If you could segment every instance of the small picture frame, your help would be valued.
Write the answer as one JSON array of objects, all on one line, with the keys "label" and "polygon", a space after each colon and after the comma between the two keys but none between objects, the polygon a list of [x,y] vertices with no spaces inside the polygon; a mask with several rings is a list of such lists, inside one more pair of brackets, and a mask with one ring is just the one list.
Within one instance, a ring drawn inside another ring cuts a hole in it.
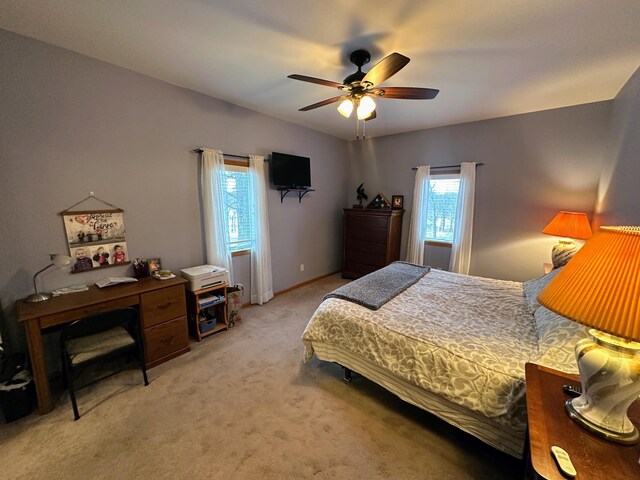
[{"label": "small picture frame", "polygon": [[404,201],[404,196],[402,195],[392,195],[392,209],[403,209]]},{"label": "small picture frame", "polygon": [[161,262],[160,258],[149,258],[148,260],[147,258],[148,269],[149,275],[153,275],[160,271],[161,269]]}]

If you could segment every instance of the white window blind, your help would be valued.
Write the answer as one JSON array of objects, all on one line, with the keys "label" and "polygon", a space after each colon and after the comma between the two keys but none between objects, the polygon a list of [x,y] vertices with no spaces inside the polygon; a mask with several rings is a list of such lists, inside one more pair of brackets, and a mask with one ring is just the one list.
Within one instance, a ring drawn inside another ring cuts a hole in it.
[{"label": "white window blind", "polygon": [[251,214],[252,204],[250,200],[249,181],[249,167],[230,165],[225,165],[223,188],[226,199],[227,213],[227,230],[229,235],[231,252],[233,252],[250,249],[253,240],[255,229],[252,221],[253,217]]},{"label": "white window blind", "polygon": [[460,181],[459,175],[439,175],[436,177],[431,177],[429,184],[429,192],[427,210],[426,233],[425,237],[427,241],[434,241],[448,243],[452,243],[454,233],[457,201]]}]

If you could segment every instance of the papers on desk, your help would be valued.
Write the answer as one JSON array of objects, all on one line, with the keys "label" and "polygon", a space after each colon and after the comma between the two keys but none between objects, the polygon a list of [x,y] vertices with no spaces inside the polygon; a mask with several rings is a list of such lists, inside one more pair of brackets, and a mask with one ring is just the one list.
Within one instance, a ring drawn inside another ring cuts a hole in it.
[{"label": "papers on desk", "polygon": [[126,283],[137,282],[138,280],[134,278],[130,277],[106,277],[95,282],[97,287],[102,288],[119,284]]},{"label": "papers on desk", "polygon": [[65,287],[54,290],[51,293],[52,296],[57,296],[89,290],[87,285],[75,285],[73,286]]}]

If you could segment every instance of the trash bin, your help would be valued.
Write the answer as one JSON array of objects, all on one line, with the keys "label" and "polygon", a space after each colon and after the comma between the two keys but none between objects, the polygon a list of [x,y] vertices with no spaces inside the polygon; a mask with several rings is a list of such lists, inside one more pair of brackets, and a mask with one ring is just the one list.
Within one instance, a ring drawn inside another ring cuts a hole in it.
[{"label": "trash bin", "polygon": [[234,327],[236,322],[241,322],[241,318],[240,314],[244,290],[244,286],[241,284],[237,284],[227,289],[227,317],[229,328]]},{"label": "trash bin", "polygon": [[27,359],[27,355],[24,353],[14,353],[1,359],[0,378],[0,385],[12,379],[15,375],[24,370],[28,370]]},{"label": "trash bin", "polygon": [[28,415],[32,412],[35,398],[35,390],[32,378],[28,371],[22,370],[13,376],[11,379],[0,384],[0,406],[4,415],[5,421],[8,423]]}]

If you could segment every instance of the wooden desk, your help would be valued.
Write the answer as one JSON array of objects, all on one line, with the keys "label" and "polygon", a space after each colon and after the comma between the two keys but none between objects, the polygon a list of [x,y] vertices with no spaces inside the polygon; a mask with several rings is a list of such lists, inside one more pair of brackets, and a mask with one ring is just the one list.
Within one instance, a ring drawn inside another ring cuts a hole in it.
[{"label": "wooden desk", "polygon": [[152,278],[145,278],[133,283],[112,286],[101,289],[93,285],[87,291],[54,297],[47,301],[36,303],[25,303],[23,299],[17,302],[18,319],[25,324],[31,362],[31,367],[37,394],[39,413],[44,414],[53,410],[54,404],[50,388],[43,344],[43,335],[55,328],[92,314],[122,307],[139,306],[146,366],[151,368],[190,350],[186,314],[184,279],[178,277],[168,280],[159,280]]},{"label": "wooden desk", "polygon": [[[590,433],[569,418],[565,410],[564,404],[570,397],[562,391],[563,384],[581,385],[577,377],[534,364],[528,363],[526,369],[527,404],[529,428],[529,452],[525,452],[530,461],[529,478],[541,478],[549,480],[565,480],[557,467],[550,450],[553,445],[559,446],[567,451],[577,472],[576,479],[602,480],[631,479],[640,479],[640,466],[638,462],[640,455],[640,445],[625,446],[607,441]],[[630,407],[629,416],[636,426],[640,425],[640,402],[636,401]]]}]

